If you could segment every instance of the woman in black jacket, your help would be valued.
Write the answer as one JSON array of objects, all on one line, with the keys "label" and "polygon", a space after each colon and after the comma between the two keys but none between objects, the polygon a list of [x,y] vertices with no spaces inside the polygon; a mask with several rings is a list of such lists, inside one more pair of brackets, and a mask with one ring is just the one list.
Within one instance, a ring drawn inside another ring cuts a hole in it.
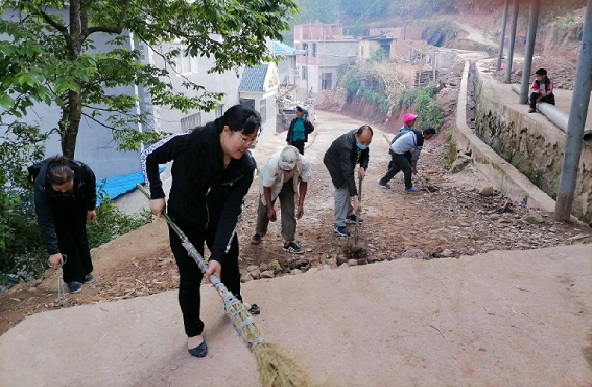
[{"label": "woman in black jacket", "polygon": [[90,283],[94,281],[93,270],[86,228],[86,221],[95,221],[96,215],[95,209],[96,203],[96,178],[90,167],[85,164],[62,157],[54,157],[44,161],[34,184],[34,201],[43,240],[48,253],[50,266],[54,269],[63,264],[63,278],[72,294],[80,292],[83,283]]},{"label": "woman in black jacket", "polygon": [[[256,141],[260,130],[261,120],[259,113],[247,107],[236,105],[227,110],[223,116],[191,131],[174,135],[147,148],[142,152],[141,159],[145,180],[150,190],[150,209],[158,218],[165,211],[184,232],[199,253],[203,255],[205,243],[211,252],[206,280],[214,273],[240,301],[241,300],[238,261],[239,248],[235,230],[242,207],[243,198],[253,182],[256,163],[248,150]],[[200,283],[203,276],[195,261],[189,256],[175,232],[169,228],[170,245],[180,274],[179,300],[183,316],[188,348],[191,355],[201,357],[207,356],[207,346],[203,337],[204,324],[200,318]],[[172,181],[167,208],[158,165],[173,161],[171,172]],[[253,313],[259,313],[258,307],[254,304],[245,306]]]}]

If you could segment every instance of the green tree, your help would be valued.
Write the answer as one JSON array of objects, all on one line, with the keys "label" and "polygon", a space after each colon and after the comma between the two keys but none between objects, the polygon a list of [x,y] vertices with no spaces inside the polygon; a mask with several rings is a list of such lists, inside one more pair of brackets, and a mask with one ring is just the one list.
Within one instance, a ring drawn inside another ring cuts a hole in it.
[{"label": "green tree", "polygon": [[0,125],[2,132],[0,136],[0,291],[4,282],[3,273],[12,272],[30,273],[30,270],[23,270],[23,267],[33,267],[42,268],[43,264],[38,258],[39,252],[43,251],[33,206],[32,185],[27,180],[22,167],[32,160],[39,161],[43,157],[44,149],[43,144],[47,135],[41,133],[39,127],[29,126],[19,122],[14,122],[4,125]]},{"label": "green tree", "polygon": [[[210,57],[216,60],[209,72],[221,72],[270,60],[266,48],[266,38],[279,39],[296,7],[294,0],[170,0],[166,1],[158,0],[0,0],[0,11],[4,16],[0,23],[0,68],[6,71],[0,72],[0,106],[13,117],[22,117],[34,102],[59,105],[62,114],[54,129],[60,134],[63,154],[68,157],[74,157],[77,136],[81,117],[85,116],[100,123],[114,132],[116,140],[132,139],[122,146],[129,148],[136,147],[141,139],[130,127],[131,123],[147,123],[148,117],[144,114],[133,114],[136,102],[134,95],[114,93],[113,88],[141,86],[150,94],[152,104],[186,111],[190,109],[213,110],[222,94],[207,91],[203,86],[185,80],[183,91],[174,90],[169,82],[163,81],[168,75],[167,71],[139,61],[140,51],[126,48],[130,33],[139,41],[152,48],[172,69],[179,49],[159,51],[157,46],[181,38],[188,55]],[[97,52],[92,37],[100,33],[111,36],[109,52]],[[155,140],[156,133],[148,133],[143,140]]]}]

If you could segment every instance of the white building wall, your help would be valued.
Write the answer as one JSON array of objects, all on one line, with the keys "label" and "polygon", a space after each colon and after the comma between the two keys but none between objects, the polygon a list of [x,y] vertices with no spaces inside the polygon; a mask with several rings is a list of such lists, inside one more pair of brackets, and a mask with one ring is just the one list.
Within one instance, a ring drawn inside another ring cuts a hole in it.
[{"label": "white building wall", "polygon": [[[195,58],[186,58],[179,63],[178,59],[175,68],[167,65],[159,55],[152,55],[153,65],[170,70],[166,81],[170,81],[176,91],[183,92],[189,96],[198,96],[197,92],[183,88],[182,83],[188,80],[203,86],[207,91],[224,93],[219,108],[209,112],[193,109],[185,113],[179,110],[166,107],[154,107],[154,116],[157,117],[155,124],[155,129],[164,132],[175,133],[183,130],[182,119],[197,114],[201,126],[221,115],[227,109],[239,103],[239,96],[238,89],[240,82],[240,75],[243,71],[228,71],[221,74],[208,74],[207,72],[214,64],[214,59],[203,57]],[[162,46],[162,49],[168,49],[168,46]]]}]

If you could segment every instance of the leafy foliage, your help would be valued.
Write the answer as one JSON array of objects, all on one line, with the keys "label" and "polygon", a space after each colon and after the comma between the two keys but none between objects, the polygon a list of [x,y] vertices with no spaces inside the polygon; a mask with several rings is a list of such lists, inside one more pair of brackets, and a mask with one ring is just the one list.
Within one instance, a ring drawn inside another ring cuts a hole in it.
[{"label": "leafy foliage", "polygon": [[[43,265],[38,258],[42,248],[32,198],[33,193],[31,184],[28,183],[25,168],[30,160],[41,161],[44,150],[43,143],[45,136],[41,134],[38,127],[31,127],[19,122],[13,122],[5,126],[5,131],[0,138],[0,273],[12,272],[23,278],[30,279],[32,275],[28,268],[32,268],[37,272]],[[4,278],[0,276],[0,286]]]},{"label": "leafy foliage", "polygon": [[417,120],[418,127],[423,129],[432,128],[439,130],[443,123],[443,110],[439,102],[434,98],[435,92],[435,88],[433,85],[429,85],[418,94],[415,110],[419,116]]},{"label": "leafy foliage", "polygon": [[[34,208],[32,185],[25,180],[25,171],[15,170],[19,186],[2,193],[2,204],[0,208],[1,221],[0,226],[0,291],[7,287],[8,282],[26,281],[36,278],[48,268],[47,261],[47,255],[41,237]],[[97,220],[87,226],[90,248],[96,247],[108,242],[151,221],[151,214],[145,210],[133,216],[125,215],[118,209],[114,202],[107,197],[103,189],[99,187],[98,196],[101,202],[97,209]]]},{"label": "leafy foliage", "polygon": [[89,223],[87,228],[89,240],[91,248],[96,247],[115,239],[120,236],[130,231],[134,230],[151,221],[152,217],[150,212],[146,210],[142,210],[137,214],[133,216],[129,216],[122,213],[116,205],[108,196],[102,188],[102,186],[98,186],[98,198],[101,203],[97,209],[97,218],[95,222]]},{"label": "leafy foliage", "polygon": [[408,108],[413,105],[422,89],[420,88],[411,88],[413,89],[405,90],[399,97],[398,103],[393,107],[393,113],[403,109]]},{"label": "leafy foliage", "polygon": [[360,100],[366,103],[373,104],[376,110],[381,113],[385,114],[388,110],[389,105],[388,96],[382,84],[372,76],[368,74],[361,74],[358,67],[352,66],[338,82],[346,88],[347,92],[347,100],[349,104],[356,100]]},{"label": "leafy foliage", "polygon": [[[271,59],[266,50],[266,38],[279,39],[296,7],[293,0],[216,0],[210,1],[162,0],[146,0],[141,2],[114,0],[95,1],[73,0],[66,2],[54,0],[5,0],[0,5],[0,12],[6,17],[0,21],[0,68],[7,69],[0,74],[0,106],[15,117],[22,117],[33,103],[57,104],[62,110],[62,116],[54,129],[61,135],[63,155],[73,158],[80,119],[84,116],[117,133],[116,138],[123,141],[133,130],[129,128],[137,123],[148,124],[151,118],[145,113],[135,114],[136,99],[127,92],[117,93],[115,88],[125,89],[137,85],[150,95],[152,105],[166,106],[186,112],[190,109],[211,110],[217,107],[222,94],[209,91],[202,86],[185,79],[184,90],[175,90],[168,78],[168,71],[140,61],[140,49],[130,49],[130,37],[154,50],[168,68],[175,68],[175,59],[181,51],[170,43],[179,38],[188,55],[214,58],[214,64],[209,72],[219,73],[246,65],[257,64]],[[102,33],[101,39],[111,36],[108,51],[97,52],[92,36]],[[124,146],[129,149],[140,144],[137,137]]]},{"label": "leafy foliage", "polygon": [[434,84],[431,84],[421,88],[414,88],[403,92],[400,96],[398,101],[393,107],[393,115],[414,105],[413,110],[419,116],[417,120],[417,127],[424,129],[431,127],[437,130],[442,126],[444,115],[443,110],[439,102],[434,98],[436,91]]}]

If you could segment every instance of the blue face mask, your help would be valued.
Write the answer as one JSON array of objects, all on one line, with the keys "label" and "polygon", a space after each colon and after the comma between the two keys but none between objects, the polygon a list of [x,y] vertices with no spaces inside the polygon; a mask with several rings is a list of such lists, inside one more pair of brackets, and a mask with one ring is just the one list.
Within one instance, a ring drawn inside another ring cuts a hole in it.
[{"label": "blue face mask", "polygon": [[367,147],[368,146],[358,143],[356,143],[357,147],[362,150],[365,150]]}]

